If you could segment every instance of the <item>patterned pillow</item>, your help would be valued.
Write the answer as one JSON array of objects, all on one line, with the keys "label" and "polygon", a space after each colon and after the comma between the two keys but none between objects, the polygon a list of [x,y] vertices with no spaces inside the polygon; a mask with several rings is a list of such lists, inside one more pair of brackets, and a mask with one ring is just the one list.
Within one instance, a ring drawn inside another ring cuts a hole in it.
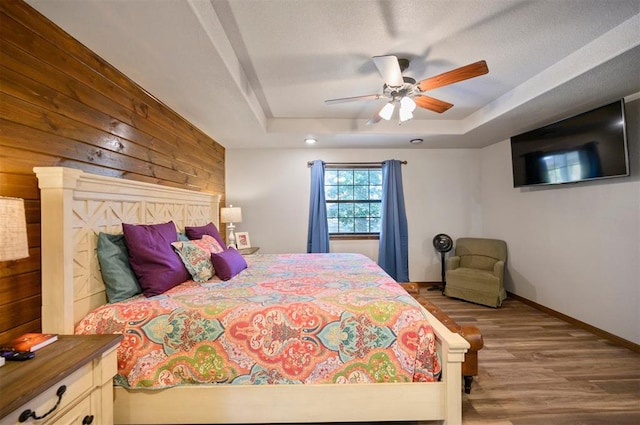
[{"label": "patterned pillow", "polygon": [[213,236],[203,235],[202,239],[187,241],[178,241],[171,244],[179,256],[194,281],[199,282],[204,282],[210,279],[214,275],[214,270],[211,258],[212,254],[220,252],[224,250]]}]

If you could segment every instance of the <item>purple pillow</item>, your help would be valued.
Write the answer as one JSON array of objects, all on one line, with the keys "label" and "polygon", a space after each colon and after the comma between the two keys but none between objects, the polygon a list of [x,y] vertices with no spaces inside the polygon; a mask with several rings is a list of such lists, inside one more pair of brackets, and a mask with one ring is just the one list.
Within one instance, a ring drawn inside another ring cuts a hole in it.
[{"label": "purple pillow", "polygon": [[247,264],[243,256],[238,251],[233,248],[231,248],[219,253],[212,253],[211,257],[215,272],[224,282],[232,278],[243,270],[247,268]]},{"label": "purple pillow", "polygon": [[145,225],[122,224],[125,239],[129,255],[129,262],[137,277],[143,293],[147,297],[161,294],[169,289],[190,279],[190,275],[179,257],[174,251],[171,244],[177,240],[177,234],[175,224],[171,221],[163,224]]},{"label": "purple pillow", "polygon": [[221,247],[226,249],[226,245],[215,224],[211,223],[204,226],[196,227],[185,227],[185,232],[187,236],[190,240],[201,239],[203,235],[209,235],[213,237],[217,240]]}]

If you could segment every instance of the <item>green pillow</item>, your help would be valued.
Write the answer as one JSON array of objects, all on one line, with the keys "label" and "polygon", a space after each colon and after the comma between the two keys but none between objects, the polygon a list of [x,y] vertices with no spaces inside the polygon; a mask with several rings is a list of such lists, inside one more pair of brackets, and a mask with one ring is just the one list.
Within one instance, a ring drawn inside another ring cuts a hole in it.
[{"label": "green pillow", "polygon": [[141,293],[141,289],[136,277],[129,263],[127,246],[123,234],[109,234],[100,232],[98,236],[97,249],[97,254],[100,264],[102,276],[105,286],[108,303],[112,303],[125,300]]}]

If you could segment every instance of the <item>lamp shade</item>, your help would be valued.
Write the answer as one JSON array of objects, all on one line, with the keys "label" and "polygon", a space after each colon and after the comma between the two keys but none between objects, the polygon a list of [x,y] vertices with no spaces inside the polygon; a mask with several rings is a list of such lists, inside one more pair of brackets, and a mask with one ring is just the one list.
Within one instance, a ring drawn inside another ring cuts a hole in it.
[{"label": "lamp shade", "polygon": [[240,207],[234,207],[230,205],[230,207],[225,207],[221,208],[221,223],[238,223],[242,222],[242,212]]},{"label": "lamp shade", "polygon": [[21,259],[29,256],[24,203],[24,200],[19,198],[0,197],[0,261],[7,261]]}]

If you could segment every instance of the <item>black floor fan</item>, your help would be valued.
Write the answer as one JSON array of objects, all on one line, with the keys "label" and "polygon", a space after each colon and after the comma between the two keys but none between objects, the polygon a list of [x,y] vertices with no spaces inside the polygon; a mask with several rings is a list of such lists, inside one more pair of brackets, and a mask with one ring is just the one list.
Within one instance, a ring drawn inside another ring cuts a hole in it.
[{"label": "black floor fan", "polygon": [[436,251],[440,252],[441,256],[441,274],[442,284],[439,286],[429,288],[429,290],[437,290],[444,291],[446,284],[445,275],[446,271],[445,254],[450,251],[453,247],[453,242],[450,236],[443,234],[437,234],[433,239],[433,245]]}]

